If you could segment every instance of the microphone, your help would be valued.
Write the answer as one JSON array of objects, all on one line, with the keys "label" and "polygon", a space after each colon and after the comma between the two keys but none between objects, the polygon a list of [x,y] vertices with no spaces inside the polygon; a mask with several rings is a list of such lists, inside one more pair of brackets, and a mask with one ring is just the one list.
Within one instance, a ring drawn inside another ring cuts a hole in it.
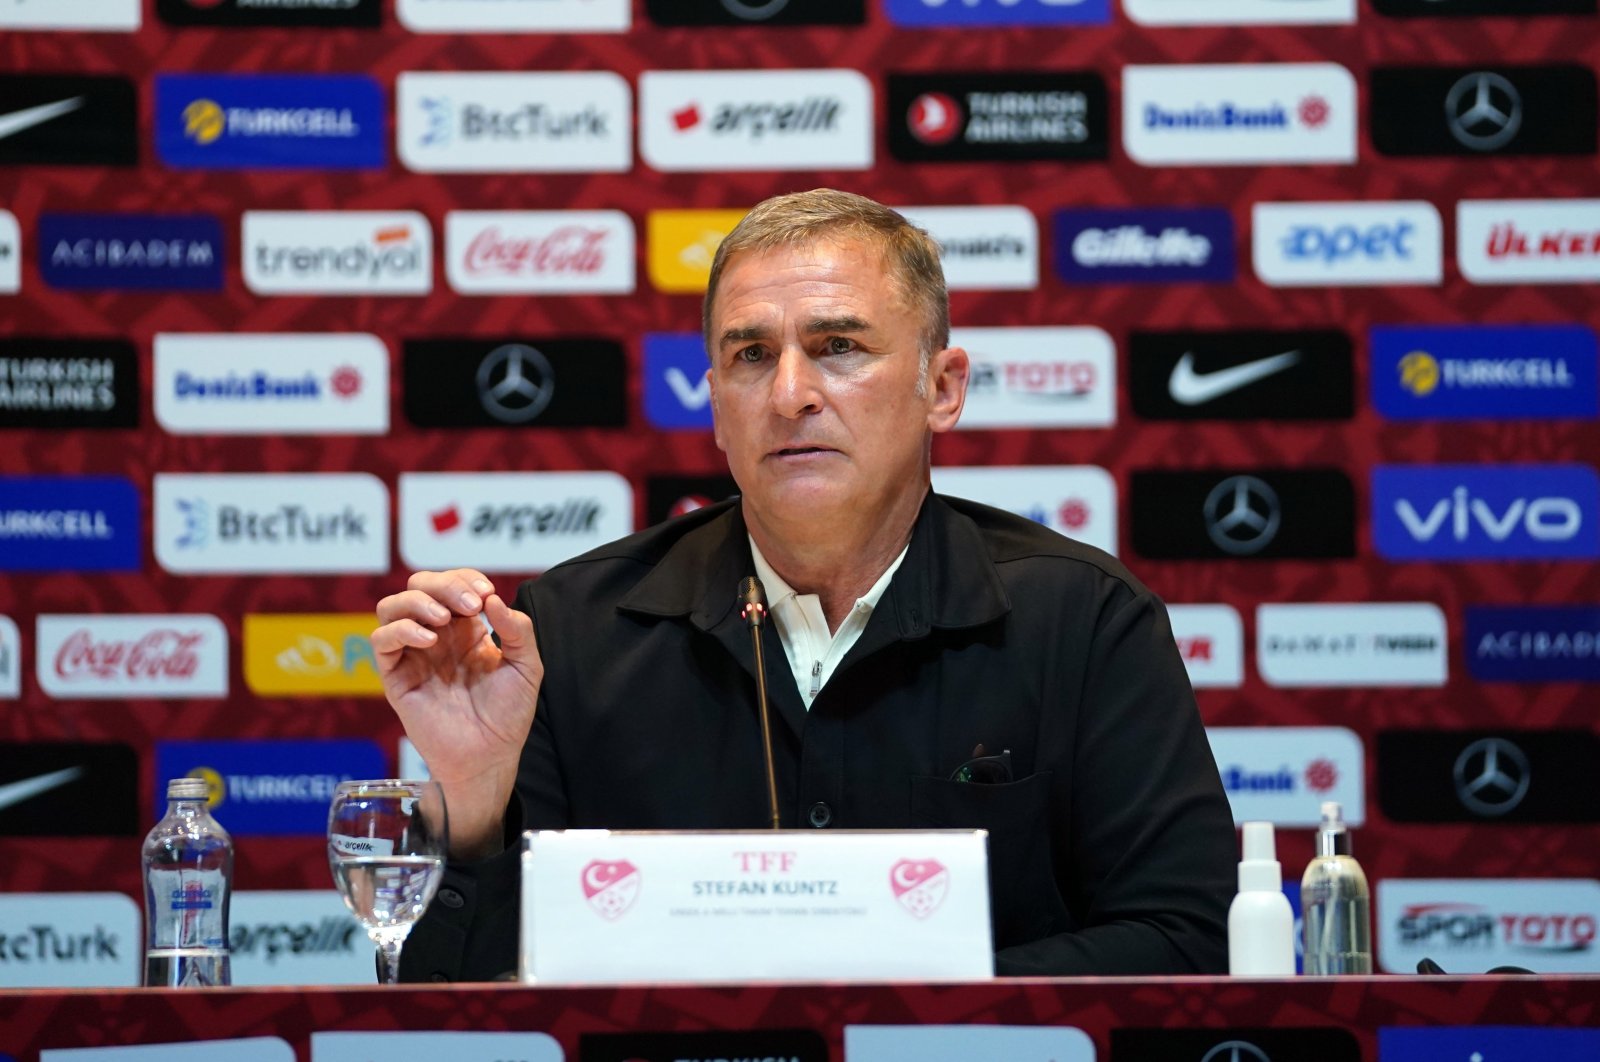
[{"label": "microphone", "polygon": [[775,830],[780,829],[779,807],[775,775],[774,758],[761,631],[767,617],[765,594],[760,580],[752,576],[743,579],[739,585],[737,601],[740,607],[740,614],[750,629],[754,654],[758,699],[758,709],[763,745],[765,772],[771,828]]}]

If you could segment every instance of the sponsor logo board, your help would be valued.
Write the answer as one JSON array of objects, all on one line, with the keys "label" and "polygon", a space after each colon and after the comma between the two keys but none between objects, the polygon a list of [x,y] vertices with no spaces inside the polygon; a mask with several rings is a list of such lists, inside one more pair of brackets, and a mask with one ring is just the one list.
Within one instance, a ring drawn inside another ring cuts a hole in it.
[{"label": "sponsor logo board", "polygon": [[0,28],[19,30],[86,30],[106,32],[116,31],[129,32],[139,29],[141,22],[141,0],[72,0],[71,4],[58,0],[11,0],[0,8]]},{"label": "sponsor logo board", "polygon": [[165,570],[178,574],[225,573],[311,573],[386,572],[389,568],[389,494],[383,482],[369,474],[156,474],[154,478],[154,532],[156,557]]},{"label": "sponsor logo board", "polygon": [[139,761],[132,747],[119,743],[0,742],[0,837],[41,837],[142,836],[146,828],[140,821],[138,789]]},{"label": "sponsor logo board", "polygon": [[39,1062],[295,1062],[294,1049],[281,1038],[268,1036],[234,1039],[218,1039],[173,1043],[41,1050]]},{"label": "sponsor logo board", "polygon": [[[139,907],[126,894],[110,892],[0,893],[0,988],[136,986],[140,983],[141,944]],[[47,1051],[41,1057],[56,1053]]]},{"label": "sponsor logo board", "polygon": [[37,246],[39,271],[49,287],[66,290],[161,290],[220,291],[223,284],[223,251],[221,225],[216,218],[202,215],[46,214],[39,217]]},{"label": "sponsor logo board", "polygon": [[1057,272],[1067,283],[1120,283],[1204,281],[1231,281],[1235,275],[1235,236],[1231,215],[1223,208],[1170,208],[1166,209],[1096,208],[1061,210],[1054,215],[1055,257]]},{"label": "sponsor logo board", "polygon": [[620,427],[626,425],[625,356],[619,343],[604,339],[474,339],[407,340],[403,344],[405,389],[404,406],[409,421],[422,427]]},{"label": "sponsor logo board", "polygon": [[1586,1062],[1600,1056],[1600,1029],[1497,1025],[1485,1026],[1386,1027],[1378,1029],[1379,1057],[1385,1062],[1433,1062],[1440,1059],[1495,1060],[1502,1059],[1535,1058],[1543,1062]]},{"label": "sponsor logo board", "polygon": [[387,777],[387,759],[375,743],[364,740],[297,740],[293,741],[177,741],[156,743],[155,807],[164,807],[166,780],[184,777],[202,778],[208,783],[208,803],[216,819],[234,836],[285,835],[326,835],[329,804],[337,785],[342,781]]},{"label": "sponsor logo board", "polygon": [[1386,817],[1404,823],[1444,823],[1463,822],[1580,823],[1600,821],[1600,782],[1590,767],[1600,755],[1600,737],[1585,729],[1490,731],[1396,730],[1379,732],[1377,744],[1378,801]]},{"label": "sponsor logo board", "polygon": [[1381,202],[1258,203],[1253,206],[1252,248],[1255,272],[1268,286],[1433,285],[1442,282],[1442,220],[1436,208],[1423,201]]},{"label": "sponsor logo board", "polygon": [[1597,9],[1596,0],[1373,0],[1373,6],[1379,12],[1390,17],[1407,17],[1414,16],[1437,17],[1459,16],[1472,17],[1487,15],[1522,17],[1552,14],[1594,14]]},{"label": "sponsor logo board", "polygon": [[1593,879],[1411,879],[1383,878],[1376,885],[1377,958],[1382,969],[1390,973],[1413,973],[1419,960],[1429,957],[1451,973],[1480,973],[1495,966],[1512,965],[1548,974],[1600,972],[1600,950],[1594,945],[1600,920],[1600,882]]},{"label": "sponsor logo board", "polygon": [[1595,332],[1585,327],[1573,325],[1437,326],[1375,326],[1370,331],[1373,401],[1387,418],[1403,420],[1457,419],[1593,418],[1600,414],[1600,376]]},{"label": "sponsor logo board", "polygon": [[469,564],[482,570],[522,572],[542,570],[630,533],[633,529],[633,495],[626,478],[611,472],[466,473],[410,473],[400,475],[400,554],[412,568],[442,570]]},{"label": "sponsor logo board", "polygon": [[243,617],[243,667],[246,684],[258,696],[383,695],[370,636],[376,625],[371,613],[319,613],[249,614]]},{"label": "sponsor logo board", "polygon": [[14,214],[6,210],[0,210],[0,295],[17,293],[21,286],[21,262],[22,250],[20,228]]},{"label": "sponsor logo board", "polygon": [[1129,344],[1129,387],[1134,411],[1143,418],[1160,420],[1245,419],[1288,420],[1313,419],[1350,419],[1354,413],[1354,359],[1349,337],[1337,330],[1309,330],[1305,331],[1133,332]]},{"label": "sponsor logo board", "polygon": [[965,328],[952,330],[950,345],[967,349],[971,362],[967,398],[958,427],[965,429],[1029,427],[1106,427],[1115,423],[1115,346],[1107,332],[1095,327],[1007,327],[1003,328]]},{"label": "sponsor logo board", "polygon": [[463,294],[625,294],[635,291],[635,231],[631,217],[620,211],[451,211],[445,216],[446,273],[452,289]]},{"label": "sponsor logo board", "polygon": [[559,1043],[550,1035],[539,1032],[379,1032],[362,1031],[358,1032],[312,1032],[311,1037],[311,1062],[369,1062],[378,1056],[389,1062],[437,1062],[441,1058],[453,1062],[504,1062],[513,1058],[518,1062],[563,1062],[564,1056]]},{"label": "sponsor logo board", "polygon": [[382,24],[382,0],[156,0],[156,13],[163,22],[181,26],[238,26],[242,27],[287,26],[320,27],[329,26],[373,28]]},{"label": "sponsor logo board", "polygon": [[369,294],[422,295],[432,291],[432,230],[425,216],[413,211],[245,211],[242,226],[242,269],[247,289],[258,295],[350,295]]},{"label": "sponsor logo board", "polygon": [[652,525],[738,495],[740,490],[730,474],[724,473],[696,476],[653,476],[646,479],[646,523]]},{"label": "sponsor logo board", "polygon": [[885,0],[887,15],[896,25],[922,27],[956,26],[975,27],[993,27],[1027,25],[1084,24],[1108,23],[1111,18],[1110,0],[962,0],[958,3],[948,3],[944,0]]},{"label": "sponsor logo board", "polygon": [[1437,605],[1427,602],[1386,603],[1267,604],[1257,607],[1257,666],[1266,683],[1280,687],[1428,687],[1445,685],[1448,675],[1448,640],[1444,613]]},{"label": "sponsor logo board", "polygon": [[925,230],[939,245],[947,290],[1032,290],[1039,285],[1039,238],[1037,222],[1029,209],[1018,206],[938,207],[897,207],[898,212],[914,225]]},{"label": "sponsor logo board", "polygon": [[371,984],[374,974],[373,947],[359,923],[353,917],[337,891],[331,890],[235,891],[231,896],[229,930],[232,982],[233,986]]},{"label": "sponsor logo board", "polygon": [[1142,165],[1298,163],[1350,163],[1356,160],[1356,88],[1354,78],[1343,66],[1327,63],[1126,66],[1123,71],[1123,140],[1129,156]]},{"label": "sponsor logo board", "polygon": [[[0,73],[0,164],[132,166],[138,163],[138,97],[132,80],[115,76],[67,76]],[[49,0],[49,10],[59,15],[86,8],[56,0]],[[47,4],[41,0],[30,0],[28,11],[43,10]],[[15,3],[4,6],[5,12],[16,13]],[[9,26],[4,15],[0,13],[0,25]]]},{"label": "sponsor logo board", "polygon": [[1345,822],[1354,827],[1364,823],[1365,759],[1361,740],[1353,731],[1342,727],[1207,727],[1207,735],[1236,822],[1270,821],[1280,828],[1315,828],[1321,820],[1320,804],[1331,800],[1341,803]]},{"label": "sponsor logo board", "polygon": [[1600,199],[1548,199],[1544,200],[1465,200],[1457,203],[1457,250],[1459,270],[1474,284],[1559,283],[1593,283],[1600,280]]},{"label": "sponsor logo board", "polygon": [[1356,0],[1217,0],[1203,4],[1188,0],[1124,0],[1124,8],[1132,21],[1145,25],[1337,24],[1347,24],[1356,22]]},{"label": "sponsor logo board", "polygon": [[890,74],[888,80],[889,145],[892,156],[903,161],[1064,161],[1107,158],[1109,147],[1109,113],[1105,83],[1098,74],[1088,72],[962,73],[935,76]]},{"label": "sponsor logo board", "polygon": [[140,417],[138,357],[132,344],[123,340],[24,337],[0,339],[0,423],[11,428],[137,428]]},{"label": "sponsor logo board", "polygon": [[228,694],[228,635],[219,618],[205,614],[151,614],[131,615],[47,614],[36,617],[35,676],[47,695],[57,699],[221,698]]},{"label": "sponsor logo board", "polygon": [[752,25],[859,25],[865,22],[865,0],[809,0],[803,3],[793,3],[788,0],[646,0],[646,9],[652,21],[662,26]]},{"label": "sponsor logo board", "polygon": [[1567,65],[1540,66],[1377,67],[1371,74],[1369,105],[1372,141],[1379,154],[1392,156],[1509,155],[1592,155],[1596,152],[1597,91],[1595,74],[1586,67]]},{"label": "sponsor logo board", "polygon": [[397,139],[399,156],[409,170],[424,172],[621,172],[632,168],[631,91],[623,77],[608,71],[539,73],[402,72],[397,79]]},{"label": "sponsor logo board", "polygon": [[922,1062],[970,1062],[975,1059],[1004,1059],[1010,1062],[1095,1062],[1094,1041],[1082,1030],[1068,1026],[940,1025],[873,1025],[845,1025],[844,1030],[845,1057],[851,1062],[895,1062],[912,1057]]},{"label": "sponsor logo board", "polygon": [[1518,465],[1448,465],[1376,466],[1372,471],[1373,538],[1379,554],[1391,561],[1581,558],[1600,556],[1600,480],[1592,466],[1580,464],[1522,464]]},{"label": "sponsor logo board", "polygon": [[142,563],[142,524],[140,491],[129,479],[111,476],[68,477],[0,477],[0,571],[138,571]]},{"label": "sponsor logo board", "polygon": [[1117,553],[1117,493],[1114,479],[1106,469],[1090,465],[1016,467],[935,467],[932,471],[933,490],[1003,509],[1031,519],[1058,533],[1113,555]]},{"label": "sponsor logo board", "polygon": [[156,417],[166,431],[176,434],[383,434],[389,429],[389,353],[381,340],[368,334],[316,334],[158,333],[154,340],[154,402]]},{"label": "sponsor logo board", "polygon": [[14,620],[7,616],[0,615],[0,699],[17,699],[20,695],[22,670],[20,632]]},{"label": "sponsor logo board", "polygon": [[1168,604],[1167,611],[1175,642],[1193,688],[1236,688],[1242,685],[1244,669],[1243,630],[1239,614],[1232,606],[1219,604]]},{"label": "sponsor logo board", "polygon": [[708,1062],[725,1059],[781,1059],[785,1062],[827,1062],[830,1055],[819,1033],[808,1029],[761,1029],[759,1030],[625,1033],[584,1033],[579,1036],[578,1062]]},{"label": "sponsor logo board", "polygon": [[640,153],[649,165],[658,171],[859,170],[873,166],[873,92],[871,82],[859,71],[843,69],[796,70],[646,71],[640,75]]},{"label": "sponsor logo board", "polygon": [[652,210],[647,215],[647,269],[653,285],[660,291],[668,293],[704,294],[708,283],[710,269],[718,246],[744,216],[745,210]]},{"label": "sponsor logo board", "polygon": [[707,375],[710,365],[703,339],[699,333],[647,333],[642,342],[644,374],[644,408],[647,420],[657,429],[710,429],[713,425],[710,386]]},{"label": "sponsor logo board", "polygon": [[1466,653],[1470,674],[1479,681],[1600,681],[1600,606],[1529,606],[1513,607],[1469,606],[1466,611]]},{"label": "sponsor logo board", "polygon": [[1169,471],[1134,471],[1131,475],[1130,507],[1132,546],[1137,554],[1152,559],[1325,559],[1355,556],[1355,505],[1353,485],[1342,471],[1331,469],[1238,469],[1189,472]]},{"label": "sponsor logo board", "polygon": [[156,151],[168,166],[181,169],[381,169],[386,165],[385,106],[382,90],[372,78],[358,75],[210,75],[166,74],[155,76]]},{"label": "sponsor logo board", "polygon": [[556,32],[626,32],[631,26],[632,0],[466,0],[396,0],[396,15],[408,30],[421,33],[488,32],[535,33]]},{"label": "sponsor logo board", "polygon": [[1362,1062],[1362,1053],[1354,1035],[1346,1029],[1333,1027],[1305,1027],[1237,1028],[1214,1029],[1155,1029],[1127,1028],[1111,1030],[1110,1062]]}]

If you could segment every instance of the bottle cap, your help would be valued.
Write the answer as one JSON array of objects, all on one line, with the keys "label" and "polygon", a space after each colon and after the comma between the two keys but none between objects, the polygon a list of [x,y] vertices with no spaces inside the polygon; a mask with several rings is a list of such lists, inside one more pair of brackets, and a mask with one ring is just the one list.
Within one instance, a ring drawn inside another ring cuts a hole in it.
[{"label": "bottle cap", "polygon": [[1321,819],[1316,837],[1316,853],[1320,857],[1351,854],[1350,836],[1342,817],[1342,808],[1339,802],[1327,801],[1320,805]]},{"label": "bottle cap", "polygon": [[1243,826],[1243,858],[1238,867],[1239,892],[1280,892],[1282,888],[1281,867],[1276,859],[1274,826],[1271,822],[1245,822]]},{"label": "bottle cap", "polygon": [[209,795],[209,786],[204,778],[183,777],[169,780],[167,788],[167,800],[207,800]]}]

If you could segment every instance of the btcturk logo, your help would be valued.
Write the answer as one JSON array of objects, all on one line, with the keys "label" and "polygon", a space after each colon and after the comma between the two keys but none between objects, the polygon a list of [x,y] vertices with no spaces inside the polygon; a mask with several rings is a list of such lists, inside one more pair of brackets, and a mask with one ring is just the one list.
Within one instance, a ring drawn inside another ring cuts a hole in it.
[{"label": "btcturk logo", "polygon": [[910,860],[902,859],[891,866],[889,875],[891,888],[896,899],[903,908],[919,919],[926,919],[940,907],[947,896],[950,877],[947,869],[936,860]]},{"label": "btcturk logo", "polygon": [[589,904],[595,911],[608,920],[614,921],[624,915],[637,899],[643,878],[637,867],[627,860],[607,861],[596,860],[589,863],[583,868],[581,875],[582,888]]}]

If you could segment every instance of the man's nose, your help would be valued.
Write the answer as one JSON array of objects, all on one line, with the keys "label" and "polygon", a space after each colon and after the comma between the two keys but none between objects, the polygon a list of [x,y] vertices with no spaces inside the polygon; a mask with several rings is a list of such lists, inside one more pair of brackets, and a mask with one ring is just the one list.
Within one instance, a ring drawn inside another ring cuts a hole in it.
[{"label": "man's nose", "polygon": [[803,349],[787,346],[779,355],[773,377],[771,399],[774,411],[787,418],[793,418],[820,411],[823,401],[819,368]]}]

